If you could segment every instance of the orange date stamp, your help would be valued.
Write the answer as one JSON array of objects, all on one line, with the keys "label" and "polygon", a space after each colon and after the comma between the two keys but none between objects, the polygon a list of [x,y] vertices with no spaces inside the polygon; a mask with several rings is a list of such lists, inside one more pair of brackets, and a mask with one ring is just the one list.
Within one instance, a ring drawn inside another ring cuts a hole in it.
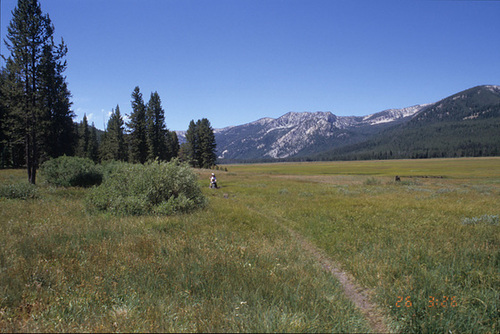
[{"label": "orange date stamp", "polygon": [[[458,305],[457,301],[456,296],[443,296],[445,295],[439,297],[429,296],[428,301],[428,307],[432,308],[434,307],[438,308],[457,307]],[[413,306],[413,303],[410,296],[398,296],[395,305],[398,308],[405,307],[409,308]]]}]

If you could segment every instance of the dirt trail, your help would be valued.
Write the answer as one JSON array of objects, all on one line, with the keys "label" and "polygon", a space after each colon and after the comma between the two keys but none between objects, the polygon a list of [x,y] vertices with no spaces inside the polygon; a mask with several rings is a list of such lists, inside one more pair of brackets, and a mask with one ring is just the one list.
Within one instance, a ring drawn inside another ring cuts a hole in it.
[{"label": "dirt trail", "polygon": [[[364,288],[358,285],[351,275],[339,269],[340,265],[327,256],[327,255],[299,233],[284,225],[279,218],[274,217],[275,221],[300,243],[301,247],[312,255],[321,265],[325,270],[331,273],[334,277],[338,279],[342,286],[346,295],[359,309],[368,321],[373,333],[390,333],[390,331],[386,324],[383,314],[375,303],[370,302],[370,290]],[[263,213],[249,207],[249,209],[261,215],[265,215]]]},{"label": "dirt trail", "polygon": [[369,294],[370,291],[359,286],[349,274],[339,269],[339,265],[327,256],[319,249],[304,237],[291,229],[281,224],[280,225],[284,228],[301,244],[302,248],[309,252],[322,266],[326,270],[338,279],[342,286],[346,295],[360,310],[368,321],[374,333],[389,333],[390,331],[386,325],[384,318],[377,305],[371,302]]}]

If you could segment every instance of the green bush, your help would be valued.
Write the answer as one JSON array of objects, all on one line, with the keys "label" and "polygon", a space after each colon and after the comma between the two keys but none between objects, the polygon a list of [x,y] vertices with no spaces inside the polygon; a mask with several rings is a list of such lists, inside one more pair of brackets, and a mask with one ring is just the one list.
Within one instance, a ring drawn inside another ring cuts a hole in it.
[{"label": "green bush", "polygon": [[113,164],[106,174],[107,175],[101,185],[92,189],[89,193],[87,199],[87,204],[89,208],[121,214],[130,215],[154,214],[167,215],[179,212],[187,212],[206,204],[206,200],[202,193],[198,183],[198,178],[187,164],[181,164],[177,159],[168,163],[155,161],[144,164]]},{"label": "green bush", "polygon": [[88,187],[102,183],[103,175],[100,166],[96,165],[91,159],[86,158],[62,156],[43,163],[40,170],[42,175],[48,183],[56,186],[71,187],[73,186]]},{"label": "green bush", "polygon": [[17,199],[32,199],[36,198],[38,194],[36,186],[28,183],[16,183],[18,184],[4,185],[0,186],[0,198]]},{"label": "green bush", "polygon": [[381,181],[373,177],[370,177],[364,181],[363,184],[367,186],[376,185],[380,185],[381,183]]},{"label": "green bush", "polygon": [[101,169],[103,176],[103,180],[107,179],[108,178],[113,174],[122,170],[125,166],[129,166],[129,163],[121,161],[113,160],[108,160],[101,163]]}]

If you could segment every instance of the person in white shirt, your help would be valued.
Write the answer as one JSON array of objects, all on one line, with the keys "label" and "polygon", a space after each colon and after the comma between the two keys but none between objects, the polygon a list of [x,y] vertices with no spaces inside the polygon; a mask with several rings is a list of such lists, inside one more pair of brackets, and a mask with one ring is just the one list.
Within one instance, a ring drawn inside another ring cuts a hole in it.
[{"label": "person in white shirt", "polygon": [[217,181],[214,173],[212,173],[210,180],[210,187],[208,188],[213,188],[217,189],[218,188],[217,185]]}]

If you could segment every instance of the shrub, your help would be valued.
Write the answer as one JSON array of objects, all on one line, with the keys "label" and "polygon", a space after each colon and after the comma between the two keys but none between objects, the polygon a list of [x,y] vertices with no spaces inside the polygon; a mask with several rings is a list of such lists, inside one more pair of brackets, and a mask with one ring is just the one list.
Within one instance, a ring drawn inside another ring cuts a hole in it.
[{"label": "shrub", "polygon": [[101,169],[91,159],[78,157],[61,156],[43,163],[40,170],[46,181],[50,184],[57,186],[70,187],[74,186],[87,187],[100,184],[102,181],[103,175]]},{"label": "shrub", "polygon": [[91,190],[88,195],[87,200],[88,207],[104,211],[109,211],[117,214],[134,215],[139,215],[151,213],[163,215],[167,215],[179,212],[187,212],[206,204],[206,200],[202,193],[198,183],[198,178],[187,164],[181,164],[177,159],[168,163],[155,161],[144,164],[114,164],[101,185]]},{"label": "shrub", "polygon": [[7,185],[0,186],[0,198],[17,199],[32,199],[36,198],[38,194],[36,186],[28,183],[19,183],[15,184]]},{"label": "shrub", "polygon": [[380,185],[381,183],[381,181],[373,177],[371,177],[367,179],[362,183],[367,186],[374,185]]},{"label": "shrub", "polygon": [[486,214],[479,217],[471,217],[473,218],[464,217],[462,220],[462,224],[465,225],[475,225],[480,224],[493,225],[498,226],[500,221],[500,219],[498,215],[488,215]]},{"label": "shrub", "polygon": [[122,161],[110,160],[108,160],[101,163],[101,169],[103,176],[103,180],[104,180],[108,178],[113,174],[116,172],[118,172],[130,164],[127,163]]}]

